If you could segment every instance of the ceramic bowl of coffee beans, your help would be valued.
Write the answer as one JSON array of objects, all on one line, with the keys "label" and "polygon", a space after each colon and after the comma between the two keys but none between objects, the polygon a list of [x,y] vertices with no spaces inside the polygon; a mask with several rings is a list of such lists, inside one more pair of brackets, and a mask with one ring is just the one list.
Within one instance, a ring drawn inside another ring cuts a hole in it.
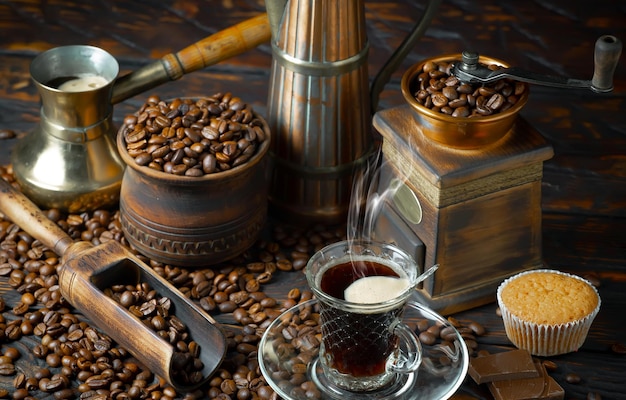
[{"label": "ceramic bowl of coffee beans", "polygon": [[208,97],[162,100],[156,96],[149,97],[136,113],[126,117],[117,137],[118,150],[127,167],[123,176],[120,194],[120,223],[129,244],[142,254],[162,263],[188,267],[213,265],[239,256],[255,243],[266,220],[269,162],[266,156],[270,143],[270,133],[266,121],[240,98],[228,93],[219,93]]},{"label": "ceramic bowl of coffee beans", "polygon": [[[420,131],[428,138],[445,146],[462,149],[474,149],[493,144],[503,138],[514,126],[518,114],[528,100],[529,84],[507,79],[503,79],[488,83],[463,83],[451,73],[454,62],[461,62],[462,54],[452,54],[426,60],[411,67],[404,74],[401,83],[401,90],[405,99],[414,111]],[[479,63],[491,69],[505,68],[509,66],[498,59],[480,56]]]}]

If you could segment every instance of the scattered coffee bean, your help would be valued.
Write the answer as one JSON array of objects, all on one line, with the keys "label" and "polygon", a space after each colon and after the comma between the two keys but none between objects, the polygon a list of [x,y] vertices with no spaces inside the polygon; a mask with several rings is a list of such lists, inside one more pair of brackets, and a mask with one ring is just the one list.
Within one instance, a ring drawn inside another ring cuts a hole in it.
[{"label": "scattered coffee bean", "polygon": [[11,360],[14,361],[20,358],[21,354],[20,354],[19,350],[14,347],[6,347],[4,350],[3,356],[7,357]]},{"label": "scattered coffee bean", "polygon": [[475,321],[471,321],[468,325],[469,328],[478,336],[483,336],[486,332],[485,328],[482,325]]},{"label": "scattered coffee bean", "polygon": [[571,384],[577,384],[581,382],[582,380],[581,376],[575,373],[569,373],[565,375],[565,381]]},{"label": "scattered coffee bean", "polygon": [[0,363],[0,375],[5,376],[10,376],[14,375],[16,371],[15,366],[13,363]]},{"label": "scattered coffee bean", "polygon": [[16,137],[17,136],[15,132],[15,131],[7,129],[0,129],[0,140],[8,139],[12,139]]},{"label": "scattered coffee bean", "polygon": [[611,351],[616,354],[626,354],[626,345],[622,343],[615,343],[611,345]]},{"label": "scattered coffee bean", "polygon": [[424,331],[419,334],[419,338],[422,344],[430,346],[434,345],[437,341],[437,337],[433,334],[432,333],[427,331]]}]

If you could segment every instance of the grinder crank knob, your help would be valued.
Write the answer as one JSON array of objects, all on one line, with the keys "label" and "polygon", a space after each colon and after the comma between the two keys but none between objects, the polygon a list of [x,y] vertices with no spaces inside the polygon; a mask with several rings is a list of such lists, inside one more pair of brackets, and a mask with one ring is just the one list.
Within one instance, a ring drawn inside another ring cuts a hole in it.
[{"label": "grinder crank knob", "polygon": [[622,51],[622,44],[620,40],[614,36],[610,35],[604,35],[597,40],[595,45],[594,60],[594,73],[591,82],[591,90],[595,92],[609,92],[613,90],[613,76]]},{"label": "grinder crank knob", "polygon": [[462,81],[469,83],[487,83],[496,81],[500,79],[507,78],[528,83],[561,88],[587,88],[598,93],[609,92],[613,90],[613,75],[620,57],[623,45],[619,39],[611,35],[603,35],[596,41],[594,55],[594,72],[592,80],[584,80],[555,76],[544,75],[514,67],[492,70],[483,65],[479,64],[479,54],[471,51],[463,51],[461,62],[455,63],[452,68],[452,74]]}]

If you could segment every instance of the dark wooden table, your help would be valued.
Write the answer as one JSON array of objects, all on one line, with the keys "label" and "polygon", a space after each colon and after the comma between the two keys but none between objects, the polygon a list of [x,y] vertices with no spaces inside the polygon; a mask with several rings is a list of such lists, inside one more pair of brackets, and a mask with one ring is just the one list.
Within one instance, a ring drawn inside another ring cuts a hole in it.
[{"label": "dark wooden table", "polygon": [[[600,95],[588,91],[533,87],[531,97],[521,114],[554,146],[555,156],[545,163],[542,189],[543,231],[543,258],[550,267],[592,278],[599,284],[602,306],[584,345],[578,352],[552,358],[559,366],[551,375],[565,388],[567,399],[603,398],[608,399],[626,398],[626,355],[611,350],[614,344],[626,345],[626,117],[626,61],[623,55],[615,73],[615,88],[612,93]],[[105,49],[119,60],[122,74],[134,70],[166,54],[177,51],[206,36],[265,11],[262,1],[231,0],[143,1],[56,2],[19,1],[0,1],[0,130],[14,131],[19,138],[39,122],[39,97],[29,75],[29,63],[40,52],[58,46],[74,44],[91,44]],[[403,72],[411,65],[425,58],[473,49],[516,66],[540,73],[590,79],[593,68],[593,46],[598,37],[608,33],[626,41],[626,3],[609,0],[584,1],[552,0],[532,2],[487,0],[472,2],[454,0],[444,1],[425,35],[394,74],[381,95],[380,109],[403,104],[399,83]],[[140,106],[148,95],[154,93],[164,98],[204,95],[228,91],[236,93],[263,115],[266,103],[271,55],[269,45],[265,44],[244,54],[192,74],[116,105],[114,118],[117,124]],[[424,5],[419,2],[398,1],[366,1],[372,78],[422,13]],[[479,320],[489,331],[480,340],[481,349],[494,350],[512,347],[505,335],[494,303],[454,315],[458,320]],[[488,392],[468,379],[455,398],[490,398]],[[16,139],[0,139],[0,164],[6,165]],[[287,277],[271,286],[277,297],[284,296],[292,285]],[[579,383],[569,383],[566,376],[573,373],[583,378]],[[10,298],[5,285],[1,291]]]}]

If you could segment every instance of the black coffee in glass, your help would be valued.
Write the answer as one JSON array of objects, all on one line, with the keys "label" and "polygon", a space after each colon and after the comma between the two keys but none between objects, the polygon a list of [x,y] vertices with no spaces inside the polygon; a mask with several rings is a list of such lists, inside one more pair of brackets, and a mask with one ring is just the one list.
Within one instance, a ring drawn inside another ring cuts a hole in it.
[{"label": "black coffee in glass", "polygon": [[[386,364],[389,357],[398,345],[398,338],[393,329],[393,321],[400,319],[404,307],[405,301],[390,302],[389,306],[370,313],[365,310],[348,310],[329,304],[322,304],[324,316],[322,322],[322,335],[324,339],[325,355],[329,366],[341,373],[357,377],[364,377],[382,374],[386,371]],[[347,300],[344,294],[347,288],[359,279],[378,276],[400,278],[399,273],[389,266],[375,261],[367,260],[353,260],[332,266],[322,273],[320,288],[324,293],[341,300]]]}]

